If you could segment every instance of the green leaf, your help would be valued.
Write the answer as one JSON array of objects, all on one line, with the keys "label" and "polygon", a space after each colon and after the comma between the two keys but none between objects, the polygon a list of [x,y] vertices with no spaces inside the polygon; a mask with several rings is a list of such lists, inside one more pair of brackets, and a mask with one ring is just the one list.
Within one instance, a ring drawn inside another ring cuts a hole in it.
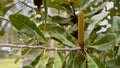
[{"label": "green leaf", "polygon": [[21,52],[21,56],[17,56],[17,57],[14,62],[15,63],[16,63],[29,52],[31,49],[23,49]]},{"label": "green leaf", "polygon": [[[7,0],[9,1],[1,0],[0,1],[0,15],[6,15],[4,14],[16,4],[13,4],[13,0]],[[3,4],[4,4],[4,5],[3,6]]]},{"label": "green leaf", "polygon": [[112,59],[106,62],[108,67],[109,68],[120,68],[120,57],[116,57],[118,58]]},{"label": "green leaf", "polygon": [[60,10],[67,10],[67,8],[58,3],[54,2],[50,2],[48,5],[48,7],[54,8]]},{"label": "green leaf", "polygon": [[17,56],[14,62],[15,63],[16,63],[29,52],[31,49],[24,49],[21,51],[21,55]]},{"label": "green leaf", "polygon": [[88,68],[105,68],[105,65],[102,63],[100,61],[97,57],[93,55],[90,55],[87,53],[86,52],[88,64]]},{"label": "green leaf", "polygon": [[36,66],[39,62],[41,58],[41,57],[43,54],[43,52],[35,58],[33,62],[32,60],[31,66],[32,64],[32,67],[36,67]]},{"label": "green leaf", "polygon": [[3,36],[5,33],[5,29],[7,25],[7,23],[3,26],[1,26],[0,32],[0,36]]},{"label": "green leaf", "polygon": [[53,68],[54,60],[54,58],[49,58],[47,65],[46,63],[46,68]]},{"label": "green leaf", "polygon": [[47,53],[45,49],[43,52],[43,53],[40,58],[37,68],[46,68],[46,61],[48,57],[46,59],[46,55]]},{"label": "green leaf", "polygon": [[57,52],[61,59],[62,63],[65,61],[65,57],[66,57],[64,50],[62,53],[62,51],[58,51],[60,52]]},{"label": "green leaf", "polygon": [[117,37],[117,43],[119,43],[120,39],[120,17],[118,16],[114,16],[113,19],[112,28],[111,28],[114,33],[116,33]]},{"label": "green leaf", "polygon": [[44,27],[45,26],[46,26],[45,30],[56,40],[57,38],[57,42],[58,41],[65,45],[69,47],[76,47],[77,43],[75,38],[66,31],[63,27],[53,24],[43,24],[38,27],[42,30]]},{"label": "green leaf", "polygon": [[84,63],[85,59],[84,55],[85,57],[85,54],[76,53],[74,56],[73,64],[73,68],[80,68],[80,66]]},{"label": "green leaf", "polygon": [[64,28],[57,26],[54,27],[50,29],[49,29],[51,36],[57,39],[63,43],[65,45],[69,47],[75,47],[76,45],[76,43],[75,40],[76,42],[75,38],[68,34]]},{"label": "green leaf", "polygon": [[29,65],[27,66],[23,66],[23,68],[34,68]]},{"label": "green leaf", "polygon": [[32,38],[34,38],[36,34],[39,35],[39,38],[42,39],[38,41],[43,42],[45,43],[45,39],[43,35],[40,31],[35,24],[36,23],[34,23],[27,17],[23,15],[19,14],[12,14],[14,15],[10,15],[9,17],[12,24],[15,28],[21,32],[25,33],[26,35]]},{"label": "green leaf", "polygon": [[56,50],[55,54],[54,67],[55,68],[62,68],[62,63],[63,65],[62,60]]},{"label": "green leaf", "polygon": [[76,8],[80,7],[82,0],[74,0],[74,7]]},{"label": "green leaf", "polygon": [[64,68],[81,68],[82,65],[85,65],[83,64],[85,60],[85,55],[82,53],[76,52],[78,51],[72,51],[74,52],[70,52],[67,59],[68,59],[66,63],[66,67]]},{"label": "green leaf", "polygon": [[78,67],[81,68],[87,68],[86,63],[87,61],[85,59],[84,62]]},{"label": "green leaf", "polygon": [[66,67],[64,68],[73,68],[73,62],[75,54],[74,52],[70,52],[68,56],[68,61],[67,59]]},{"label": "green leaf", "polygon": [[67,9],[66,12],[67,10],[69,14],[70,12],[71,14],[72,10],[70,6],[70,4],[64,3],[59,4]]},{"label": "green leaf", "polygon": [[62,34],[57,33],[53,33],[52,35],[51,33],[52,37],[54,37],[59,40],[65,45],[69,47],[75,47],[76,45],[72,43],[72,42],[67,39],[66,40],[66,36],[65,38]]},{"label": "green leaf", "polygon": [[70,24],[71,19],[70,18],[66,18],[58,16],[54,16],[50,18],[50,21],[54,23],[59,23],[61,25]]},{"label": "green leaf", "polygon": [[104,62],[106,57],[106,52],[105,51],[101,51],[100,55],[99,53],[100,62]]},{"label": "green leaf", "polygon": [[[62,11],[66,10],[70,11],[67,9],[70,9],[66,7],[68,7],[68,2],[65,0],[57,0],[51,1],[49,0],[47,4],[48,4],[48,7],[54,8],[58,10],[64,10]],[[63,4],[64,4],[64,5],[63,6]]]},{"label": "green leaf", "polygon": [[85,31],[85,40],[87,40],[94,29],[96,25],[97,24],[105,17],[108,15],[108,12],[104,12],[99,14],[98,14],[92,17],[91,20],[91,21],[88,27]]},{"label": "green leaf", "polygon": [[56,53],[60,54],[59,55],[62,63],[62,68],[64,68],[66,64],[66,55],[64,51],[60,51]]},{"label": "green leaf", "polygon": [[21,58],[21,56],[17,56],[14,62],[15,63],[17,63]]},{"label": "green leaf", "polygon": [[[90,3],[89,0],[82,0],[80,6],[81,9],[85,9],[90,5],[88,3]],[[87,7],[86,5],[87,4]]]},{"label": "green leaf", "polygon": [[59,4],[62,3],[66,3],[68,1],[64,0],[50,0],[47,2],[51,2],[49,3],[54,2]]},{"label": "green leaf", "polygon": [[0,32],[0,36],[3,36],[5,32],[5,28],[1,28]]},{"label": "green leaf", "polygon": [[99,50],[109,50],[113,48],[113,46],[115,46],[116,42],[115,38],[116,40],[116,35],[113,33],[109,33],[111,34],[105,34],[104,36],[97,40],[93,43],[88,46]]},{"label": "green leaf", "polygon": [[118,16],[114,16],[113,19],[112,27],[112,31],[120,31],[120,26],[119,28],[120,24],[119,21],[120,23],[120,17]]},{"label": "green leaf", "polygon": [[28,49],[23,49],[21,52],[22,56],[24,56],[28,53],[29,53],[31,49],[26,48]]},{"label": "green leaf", "polygon": [[99,6],[95,8],[94,9],[94,10],[86,14],[85,15],[85,16],[89,16],[94,14],[98,12],[98,11],[102,9],[106,6],[106,2],[105,2]]}]

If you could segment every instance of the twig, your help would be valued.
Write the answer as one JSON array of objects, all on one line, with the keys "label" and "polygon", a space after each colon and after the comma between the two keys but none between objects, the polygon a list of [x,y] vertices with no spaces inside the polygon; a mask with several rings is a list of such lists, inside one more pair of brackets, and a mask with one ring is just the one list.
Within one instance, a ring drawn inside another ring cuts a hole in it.
[{"label": "twig", "polygon": [[5,18],[6,17],[0,16],[0,20],[1,19],[8,21],[10,20]]},{"label": "twig", "polygon": [[20,3],[21,3],[28,7],[32,9],[36,9],[35,8],[29,5],[24,2],[20,1]]},{"label": "twig", "polygon": [[24,48],[37,49],[45,49],[47,51],[57,51],[55,50],[60,51],[71,51],[80,50],[80,48],[79,47],[73,48],[53,48],[41,46],[29,46],[21,45],[9,44],[0,44],[0,47],[9,47],[13,48],[11,47],[16,48]]}]

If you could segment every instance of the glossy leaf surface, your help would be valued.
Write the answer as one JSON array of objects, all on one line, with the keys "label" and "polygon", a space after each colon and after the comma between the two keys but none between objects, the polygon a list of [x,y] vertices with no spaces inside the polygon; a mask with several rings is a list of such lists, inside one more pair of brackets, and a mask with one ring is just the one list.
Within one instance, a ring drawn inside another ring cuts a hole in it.
[{"label": "glossy leaf surface", "polygon": [[32,38],[34,38],[37,32],[37,35],[39,35],[39,38],[42,39],[38,41],[45,42],[45,39],[43,35],[40,31],[35,24],[36,23],[34,23],[27,17],[23,15],[19,14],[13,14],[15,15],[10,15],[9,17],[12,24],[15,28],[21,32],[25,33],[26,35]]}]

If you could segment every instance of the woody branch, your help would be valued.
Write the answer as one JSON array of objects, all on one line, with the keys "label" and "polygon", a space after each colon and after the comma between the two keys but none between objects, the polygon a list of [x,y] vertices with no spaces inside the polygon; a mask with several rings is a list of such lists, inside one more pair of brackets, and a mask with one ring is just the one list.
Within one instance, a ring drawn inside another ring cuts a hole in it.
[{"label": "woody branch", "polygon": [[53,48],[41,46],[31,46],[21,45],[9,44],[0,44],[0,47],[5,47],[18,48],[23,48],[36,49],[43,49],[47,51],[57,51],[55,50],[60,51],[73,51],[80,50],[80,48],[79,47],[73,48]]}]

